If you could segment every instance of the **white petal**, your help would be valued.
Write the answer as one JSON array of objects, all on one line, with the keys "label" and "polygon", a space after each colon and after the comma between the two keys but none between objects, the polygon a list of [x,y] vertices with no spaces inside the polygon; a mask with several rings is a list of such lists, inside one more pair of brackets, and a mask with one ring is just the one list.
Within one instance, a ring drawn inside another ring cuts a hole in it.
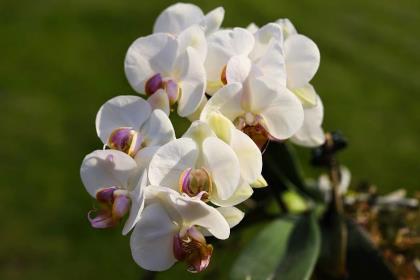
[{"label": "white petal", "polygon": [[231,30],[221,30],[214,33],[208,38],[209,46],[217,46],[231,54],[231,56],[236,55],[243,55],[247,56],[252,50],[255,42],[254,37],[249,31],[243,28],[235,28]]},{"label": "white petal", "polygon": [[207,84],[206,93],[212,95],[224,85],[222,81],[222,73],[229,60],[232,55],[228,50],[218,45],[213,44],[209,43],[208,49],[208,53],[204,65],[205,69],[207,78]]},{"label": "white petal", "polygon": [[206,77],[203,65],[196,51],[189,47],[183,56],[180,57],[179,62],[179,69],[181,73],[180,78],[181,95],[178,102],[178,114],[183,117],[190,115],[198,108],[201,102],[204,97],[204,93],[206,88]]},{"label": "white petal", "polygon": [[204,63],[205,59],[207,55],[207,43],[205,35],[203,29],[198,25],[192,25],[180,33],[178,37],[179,49],[178,48],[179,53],[186,51],[188,47],[195,49],[201,62]]},{"label": "white petal", "polygon": [[223,7],[218,7],[207,13],[201,24],[205,27],[205,30],[206,34],[210,34],[218,30],[220,27],[224,18],[225,11]]},{"label": "white petal", "polygon": [[242,88],[241,84],[237,83],[233,83],[225,86],[215,93],[209,100],[203,110],[200,117],[201,120],[206,121],[208,115],[213,112],[217,112],[222,113],[226,117],[231,120],[233,120],[244,112],[241,107],[241,92]]},{"label": "white petal", "polygon": [[144,140],[143,144],[147,146],[160,146],[169,142],[175,139],[175,132],[171,122],[167,115],[161,110],[157,109],[150,114],[149,119],[141,129],[141,132],[144,136]]},{"label": "white petal", "polygon": [[240,223],[240,222],[243,218],[245,214],[242,211],[235,207],[219,207],[215,209],[218,211],[219,211],[226,220],[231,228],[232,228],[238,224]]},{"label": "white petal", "polygon": [[260,114],[264,110],[271,105],[274,99],[276,99],[279,94],[278,90],[274,89],[269,86],[265,80],[258,78],[251,77],[248,81],[248,85],[244,88],[243,93],[241,99],[241,105],[246,111],[254,113],[256,115]]},{"label": "white petal", "polygon": [[118,96],[109,100],[101,106],[96,116],[96,130],[99,137],[105,145],[106,143],[107,145],[109,137],[114,130],[121,127],[131,127],[135,130],[138,131],[142,124],[148,119],[151,112],[151,106],[144,100],[137,96]]},{"label": "white petal", "polygon": [[210,112],[206,117],[206,122],[209,126],[214,132],[217,137],[222,140],[226,143],[230,145],[231,145],[231,136],[233,129],[237,129],[233,126],[232,122],[220,113],[219,113],[215,111],[214,112]]},{"label": "white petal", "polygon": [[115,186],[117,187],[126,188],[130,177],[133,175],[137,168],[137,164],[131,157],[124,153],[116,150],[97,150],[87,155],[84,159],[81,166],[80,173],[83,184],[91,196],[96,197],[96,193],[98,189],[102,188]]},{"label": "white petal", "polygon": [[308,84],[300,88],[296,88],[292,89],[292,92],[296,94],[296,95],[301,101],[304,107],[312,107],[316,105],[317,105],[317,94],[314,89],[312,85]]},{"label": "white petal", "polygon": [[222,87],[223,85],[221,78],[224,67],[226,66],[230,58],[236,55],[248,56],[254,45],[254,38],[252,34],[245,29],[240,28],[236,28],[232,30],[219,30],[208,37],[208,54],[205,62],[205,66],[208,82],[206,92],[211,95]]},{"label": "white petal", "polygon": [[137,185],[134,190],[130,194],[131,204],[131,208],[127,219],[125,223],[122,231],[123,235],[127,235],[134,227],[139,220],[143,210],[144,206],[144,189],[147,184],[147,172],[144,170],[138,181]]},{"label": "white petal", "polygon": [[261,175],[262,167],[262,157],[260,149],[256,145],[252,139],[247,135],[240,131],[235,128],[232,128],[230,145],[233,149],[236,154],[239,161],[240,167],[241,176],[245,182],[249,183],[253,183]]},{"label": "white petal", "polygon": [[251,56],[258,71],[253,72],[259,72],[263,79],[269,81],[270,88],[277,89],[278,87],[286,85],[286,68],[283,50],[283,40],[281,30],[277,24],[268,24],[259,30],[257,39],[256,40],[256,46]]},{"label": "white petal", "polygon": [[263,125],[270,134],[272,136],[277,139],[286,139],[290,137],[296,133],[301,127],[304,119],[304,114],[302,105],[300,101],[293,93],[286,89],[279,93],[275,99],[271,101],[270,105],[261,112],[261,116],[263,117],[264,121]]},{"label": "white petal", "polygon": [[228,62],[226,69],[226,79],[228,83],[238,82],[239,83],[243,83],[247,78],[251,70],[251,66],[252,66],[251,62],[249,58],[245,56],[233,56]]},{"label": "white petal", "polygon": [[162,146],[155,154],[151,160],[148,173],[150,182],[153,185],[168,187],[173,189],[178,190],[178,183],[181,173],[188,168],[194,167],[198,157],[198,150],[195,141],[189,138],[181,138],[172,141]]},{"label": "white petal", "polygon": [[202,227],[206,229],[214,236],[219,239],[228,239],[230,232],[230,228],[227,222],[224,218],[215,208],[210,206],[198,199],[192,198],[185,196],[178,196],[175,200],[176,209],[180,215],[183,219],[183,223],[190,226],[195,225]]},{"label": "white petal", "polygon": [[237,156],[239,161],[241,172],[241,177],[248,183],[253,183],[261,175],[262,167],[262,158],[260,150],[252,140],[247,135],[235,128],[235,127],[231,121],[219,113],[214,112],[208,115],[207,122],[218,138],[222,140],[229,145],[233,149]]},{"label": "white petal", "polygon": [[284,39],[287,39],[289,36],[297,34],[297,30],[296,29],[290,20],[286,18],[282,19],[280,19],[275,22],[280,25],[282,29],[283,33]]},{"label": "white petal", "polygon": [[293,143],[307,147],[316,147],[322,145],[325,141],[325,136],[324,132],[322,128],[323,114],[323,105],[321,100],[317,94],[316,96],[316,106],[307,108],[304,108],[304,119],[302,127],[296,133],[291,139]]},{"label": "white petal", "polygon": [[187,137],[193,139],[197,144],[201,145],[201,144],[206,138],[210,137],[214,137],[215,135],[211,128],[210,128],[208,124],[202,121],[198,120],[199,121],[194,121],[182,137],[184,138]]},{"label": "white petal", "polygon": [[131,86],[139,93],[145,93],[145,84],[152,76],[159,73],[164,76],[167,76],[172,70],[177,56],[178,48],[178,44],[175,38],[169,34],[159,33],[157,34],[153,34],[145,37],[141,37],[132,43],[127,52],[124,64],[126,76]]},{"label": "white petal", "polygon": [[259,28],[257,24],[256,26],[256,24],[252,22],[252,23],[249,24],[246,28],[249,32],[253,34],[257,32]]},{"label": "white petal", "polygon": [[187,28],[192,25],[200,22],[204,17],[204,15],[200,8],[195,5],[191,4],[183,3],[177,3],[166,8],[158,17],[154,25],[153,32],[156,33],[161,32],[174,34],[178,34]]},{"label": "white petal", "polygon": [[146,189],[146,196],[148,201],[152,201],[152,203],[161,203],[167,210],[167,212],[171,219],[179,225],[183,226],[182,231],[192,226],[196,225],[205,228],[209,231],[216,237],[220,239],[224,239],[228,238],[230,230],[226,221],[220,213],[213,207],[196,198],[188,197],[168,188],[156,186],[151,186]]},{"label": "white petal", "polygon": [[[228,223],[230,228],[232,228],[238,224],[242,220],[244,216],[244,212],[243,212],[237,208],[228,206],[229,207],[220,207],[216,208],[217,212],[218,210],[226,220]],[[210,232],[203,228],[200,228],[200,230],[203,234],[205,236],[213,236]]]},{"label": "white petal", "polygon": [[161,146],[149,146],[151,147],[146,147],[139,150],[136,154],[134,158],[134,159],[136,162],[139,170],[142,172],[147,169],[148,169],[150,162],[154,155],[160,147]]},{"label": "white petal", "polygon": [[268,184],[264,177],[261,174],[257,179],[257,180],[251,183],[250,186],[253,188],[263,188],[268,186]]},{"label": "white petal", "polygon": [[147,102],[151,105],[152,109],[159,109],[165,112],[165,113],[168,117],[170,113],[170,108],[169,99],[167,93],[162,89],[160,89],[153,94],[147,99]]},{"label": "white petal", "polygon": [[254,35],[255,39],[255,43],[254,48],[250,56],[255,61],[265,55],[268,48],[274,44],[281,46],[283,45],[283,36],[281,28],[278,24],[273,23],[269,23],[260,28]]},{"label": "white petal", "polygon": [[187,116],[188,120],[191,120],[189,121],[193,122],[200,119],[200,117],[201,113],[208,101],[207,97],[205,96],[200,103],[199,107],[196,110],[193,114]]},{"label": "white petal", "polygon": [[171,267],[176,261],[176,260],[173,254],[173,237],[177,234],[178,228],[169,217],[163,206],[157,203],[154,203],[146,207],[131,236],[130,241],[130,245],[133,258],[138,265],[145,269],[153,271],[162,271]]},{"label": "white petal", "polygon": [[320,62],[320,54],[319,50],[317,46],[312,40],[305,36],[299,34],[290,36],[285,42],[284,47],[286,66],[287,76],[288,80],[287,82],[289,88],[296,88],[301,87],[305,85],[310,82],[313,77],[318,69]]},{"label": "white petal", "polygon": [[210,199],[213,204],[224,207],[234,206],[239,204],[243,202],[251,197],[253,193],[253,189],[251,188],[249,184],[245,183],[242,179],[239,185],[239,186],[231,196],[227,199],[221,199],[217,191],[211,195]]},{"label": "white petal", "polygon": [[208,137],[203,143],[202,150],[206,166],[211,174],[214,183],[220,198],[224,200],[229,198],[235,191],[239,185],[240,171],[239,161],[231,147],[229,146],[221,140],[215,137]]}]

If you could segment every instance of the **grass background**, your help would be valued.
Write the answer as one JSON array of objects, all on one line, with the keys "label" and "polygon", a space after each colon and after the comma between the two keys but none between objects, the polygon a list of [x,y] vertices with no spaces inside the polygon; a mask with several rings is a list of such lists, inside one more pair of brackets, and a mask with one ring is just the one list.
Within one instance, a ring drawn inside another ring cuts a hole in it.
[{"label": "grass background", "polygon": [[[121,237],[119,230],[95,231],[89,227],[85,216],[93,203],[80,182],[79,167],[84,155],[101,146],[94,129],[94,117],[101,104],[115,95],[133,93],[126,81],[123,70],[125,51],[134,39],[150,33],[154,20],[171,1],[59,0],[0,0],[0,144],[0,279],[141,279],[142,271],[131,259],[127,237]],[[325,105],[325,128],[329,130],[341,129],[349,138],[350,147],[340,158],[352,171],[355,182],[366,179],[376,183],[383,192],[402,187],[412,190],[419,190],[420,90],[420,2],[407,0],[345,1],[276,0],[210,1],[196,1],[206,12],[222,4],[226,10],[224,26],[246,26],[251,20],[260,25],[286,16],[294,22],[300,32],[309,36],[319,45],[322,57],[320,70],[313,82]],[[210,269],[200,276],[207,279],[224,278],[233,259],[256,229],[252,229],[222,244],[216,251]],[[186,279],[191,276],[184,272],[181,264],[168,272],[159,274],[158,279]],[[305,161],[309,152],[300,150]]]}]

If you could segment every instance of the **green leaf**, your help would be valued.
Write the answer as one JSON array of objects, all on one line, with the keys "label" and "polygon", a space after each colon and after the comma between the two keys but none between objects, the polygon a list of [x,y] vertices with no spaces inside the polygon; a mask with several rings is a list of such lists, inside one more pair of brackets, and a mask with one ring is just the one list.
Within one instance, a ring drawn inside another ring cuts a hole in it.
[{"label": "green leaf", "polygon": [[397,279],[384,260],[382,256],[370,240],[366,232],[352,221],[347,218],[346,223],[348,230],[347,266],[348,270],[348,280],[365,279],[371,279],[392,280]]},{"label": "green leaf", "polygon": [[286,252],[277,268],[275,275],[275,279],[290,280],[303,280],[310,279],[316,263],[320,250],[320,232],[315,214],[313,213],[308,213],[308,214],[301,216],[291,234]]},{"label": "green leaf", "polygon": [[288,216],[274,221],[266,226],[251,242],[248,247],[246,247],[233,265],[230,276],[231,279],[250,279],[254,280],[270,278],[274,274],[276,267],[284,254],[286,250],[288,238],[297,220]]},{"label": "green leaf", "polygon": [[270,176],[276,176],[278,181],[283,181],[285,179],[295,186],[297,190],[306,195],[316,200],[323,200],[321,193],[317,190],[306,185],[303,177],[303,173],[296,159],[297,157],[292,147],[284,143],[270,142],[267,150],[264,154],[264,167],[269,166],[270,170],[271,168]]}]

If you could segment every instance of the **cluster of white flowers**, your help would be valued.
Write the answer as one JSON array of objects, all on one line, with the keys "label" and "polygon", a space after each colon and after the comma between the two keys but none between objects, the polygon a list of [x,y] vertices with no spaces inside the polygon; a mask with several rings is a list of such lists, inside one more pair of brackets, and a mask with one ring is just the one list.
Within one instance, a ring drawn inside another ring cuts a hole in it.
[{"label": "cluster of white flowers", "polygon": [[[324,134],[322,128],[323,109],[321,101],[314,89],[309,83],[318,68],[320,57],[318,48],[312,40],[298,33],[289,20],[282,19],[259,28],[254,23],[246,28],[220,28],[224,15],[224,9],[220,7],[205,15],[196,5],[179,3],[166,8],[157,18],[152,35],[138,38],[129,48],[125,60],[125,73],[130,84],[136,92],[146,95],[147,99],[136,96],[118,96],[106,102],[99,110],[96,120],[97,133],[105,147],[86,155],[81,166],[81,178],[87,190],[100,204],[100,209],[89,211],[88,218],[93,228],[108,228],[119,224],[124,218],[123,235],[132,231],[130,242],[133,258],[143,268],[154,271],[166,270],[177,261],[185,261],[190,272],[200,272],[208,266],[214,248],[206,242],[205,236],[213,236],[219,239],[228,239],[231,229],[242,220],[244,213],[235,207],[253,194],[253,188],[267,186],[262,175],[262,151],[269,141],[283,141],[290,138],[292,142],[308,146],[317,146],[324,142]],[[191,127],[177,140],[169,116],[176,109],[178,115],[191,121]]]}]

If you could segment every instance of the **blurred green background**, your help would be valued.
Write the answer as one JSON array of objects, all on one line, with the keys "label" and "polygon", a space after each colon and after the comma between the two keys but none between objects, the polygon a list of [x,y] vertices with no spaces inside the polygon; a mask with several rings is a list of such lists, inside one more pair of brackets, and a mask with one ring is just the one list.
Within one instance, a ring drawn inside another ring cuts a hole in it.
[{"label": "blurred green background", "polygon": [[[135,38],[151,33],[153,23],[159,12],[169,5],[171,1],[59,0],[0,0],[0,133],[1,137],[0,162],[0,279],[141,279],[142,271],[131,259],[127,237],[121,237],[119,229],[108,231],[97,231],[90,228],[85,215],[93,203],[80,182],[79,167],[84,155],[102,146],[93,129],[95,114],[102,103],[115,95],[133,93],[124,77],[123,64],[126,49]],[[325,105],[325,128],[329,130],[341,130],[349,137],[350,147],[340,158],[351,169],[354,182],[366,179],[377,184],[383,192],[403,187],[414,191],[419,189],[420,169],[420,112],[420,2],[407,0],[345,1],[275,0],[243,1],[196,1],[205,12],[220,5],[224,5],[226,12],[224,26],[245,26],[252,21],[260,25],[286,16],[293,21],[300,32],[312,38],[319,46],[322,58],[320,70],[313,82]],[[209,270],[200,276],[209,279],[225,279],[231,262],[252,232],[252,230],[222,243],[225,248],[217,248]],[[192,276],[183,271],[183,265],[179,265],[168,272],[159,274],[158,279],[185,279]],[[304,162],[309,151],[300,150]]]}]

